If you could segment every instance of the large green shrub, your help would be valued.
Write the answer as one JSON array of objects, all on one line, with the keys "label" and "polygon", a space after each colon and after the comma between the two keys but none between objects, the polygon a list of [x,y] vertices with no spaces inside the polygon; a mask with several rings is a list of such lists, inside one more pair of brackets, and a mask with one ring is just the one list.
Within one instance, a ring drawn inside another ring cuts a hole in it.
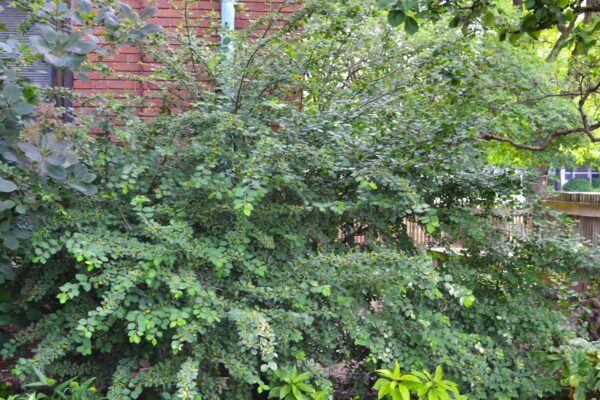
[{"label": "large green shrub", "polygon": [[[379,15],[352,3],[319,2],[308,6],[275,34],[258,40],[253,29],[236,38],[236,57],[208,49],[207,42],[183,32],[153,37],[145,50],[162,67],[145,78],[162,88],[163,114],[144,121],[125,102],[96,98],[94,115],[80,118],[69,133],[81,167],[97,176],[84,175],[88,197],[64,187],[36,183],[22,192],[44,199],[44,212],[30,239],[4,252],[11,265],[4,274],[2,312],[24,328],[3,347],[2,356],[12,357],[33,345],[33,356],[20,360],[16,370],[24,376],[33,366],[55,376],[93,375],[111,398],[249,399],[280,370],[311,371],[316,387],[329,388],[327,368],[347,365],[357,394],[373,393],[361,375],[395,359],[408,369],[430,369],[439,364],[474,399],[532,399],[560,390],[554,373],[530,355],[560,344],[574,335],[567,319],[569,277],[595,264],[583,249],[567,247],[546,229],[543,235],[509,239],[492,220],[500,203],[509,207],[521,184],[515,174],[489,172],[477,130],[495,128],[499,122],[487,123],[491,110],[481,106],[482,96],[491,104],[511,88],[488,85],[487,79],[510,82],[511,71],[479,77],[480,67],[488,65],[487,46],[510,56],[512,49],[487,37],[462,42],[433,32],[409,39],[393,31]],[[443,245],[451,234],[465,238],[465,252],[450,255],[440,268],[415,248],[405,229],[407,217],[418,222]],[[25,138],[28,150],[41,148],[50,136],[47,128]],[[23,194],[12,191],[5,197],[17,205]],[[539,88],[540,80],[524,82]],[[561,305],[548,299],[563,298]]]},{"label": "large green shrub", "polygon": [[572,179],[563,185],[562,188],[563,191],[572,192],[589,192],[593,191],[592,185],[589,180],[585,179]]},{"label": "large green shrub", "polygon": [[[452,218],[465,214],[460,227],[479,225],[482,216],[470,217],[463,205],[464,200],[485,207],[496,183],[511,181],[490,175],[463,181],[455,180],[454,173],[440,174],[435,160],[429,160],[432,176],[445,179],[435,188],[412,164],[419,142],[407,153],[404,138],[374,129],[353,126],[295,113],[277,132],[264,124],[225,112],[192,111],[131,129],[120,145],[98,137],[94,170],[101,171],[97,197],[73,199],[69,208],[56,208],[45,229],[37,231],[13,285],[22,288],[18,308],[45,310],[40,318],[5,346],[4,355],[11,356],[28,343],[40,339],[33,358],[40,367],[54,374],[88,373],[107,386],[109,399],[145,396],[171,389],[185,397],[201,393],[204,398],[247,398],[276,369],[298,363],[306,370],[347,362],[363,362],[367,366],[395,359],[409,367],[429,367],[441,361],[474,398],[487,398],[501,388],[511,398],[526,398],[553,390],[552,378],[527,356],[530,350],[542,350],[568,332],[561,312],[547,309],[542,294],[533,297],[529,279],[539,279],[538,264],[515,264],[522,257],[519,247],[505,249],[517,253],[504,267],[527,274],[522,287],[510,281],[494,281],[495,290],[473,297],[472,289],[489,284],[488,261],[459,262],[447,271],[434,269],[431,258],[405,255],[414,251],[405,236],[403,217],[414,213],[431,225],[456,225]],[[478,158],[444,159],[444,168],[475,174]],[[431,197],[448,196],[436,209],[416,194],[432,190]],[[364,249],[356,245],[352,236],[362,234],[370,238]],[[460,202],[449,197],[450,190],[461,194]],[[369,125],[377,127],[381,118],[375,115]]]}]

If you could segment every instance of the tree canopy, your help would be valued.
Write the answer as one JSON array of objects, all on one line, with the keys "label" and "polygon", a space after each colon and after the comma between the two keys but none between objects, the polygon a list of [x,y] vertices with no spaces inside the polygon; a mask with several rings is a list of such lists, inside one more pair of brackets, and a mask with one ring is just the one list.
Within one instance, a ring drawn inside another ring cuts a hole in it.
[{"label": "tree canopy", "polygon": [[600,88],[598,73],[598,38],[600,27],[600,10],[595,1],[515,1],[511,3],[504,1],[455,1],[379,0],[379,7],[387,10],[389,23],[393,26],[403,26],[406,33],[413,34],[419,30],[419,23],[447,21],[450,28],[461,28],[463,35],[480,35],[482,31],[494,31],[500,41],[508,40],[511,44],[534,48],[545,55],[547,61],[556,62],[561,52],[570,52],[563,60],[562,73],[565,79],[552,89],[543,88],[540,96],[523,99],[530,103],[554,97],[569,99],[576,106],[579,120],[559,129],[540,129],[529,140],[488,132],[481,132],[484,139],[504,142],[518,148],[533,151],[545,150],[558,138],[573,135],[583,135],[593,143],[599,142],[600,138],[596,132],[600,126],[598,119],[598,92]]}]

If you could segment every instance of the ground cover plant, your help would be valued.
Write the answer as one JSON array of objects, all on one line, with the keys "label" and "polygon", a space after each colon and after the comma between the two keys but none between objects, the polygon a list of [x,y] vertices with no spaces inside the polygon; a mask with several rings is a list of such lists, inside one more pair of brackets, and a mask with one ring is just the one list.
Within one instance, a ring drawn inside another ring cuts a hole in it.
[{"label": "ground cover plant", "polygon": [[[467,37],[446,28],[446,20],[410,37],[394,28],[375,4],[348,1],[309,3],[269,36],[257,34],[278,21],[267,17],[246,31],[232,35],[236,55],[212,48],[207,40],[184,29],[165,33],[128,9],[109,3],[95,16],[89,2],[78,2],[75,15],[90,26],[104,23],[106,37],[116,43],[139,43],[155,61],[156,71],[138,78],[160,87],[160,115],[145,120],[135,111],[141,101],[93,97],[93,115],[74,115],[74,123],[64,123],[57,114],[34,111],[35,102],[53,99],[57,91],[38,92],[16,78],[2,86],[4,122],[13,134],[2,141],[2,295],[0,301],[3,323],[22,328],[5,340],[1,355],[8,359],[32,350],[32,355],[20,358],[13,371],[25,384],[40,380],[36,371],[59,381],[73,378],[94,384],[107,399],[249,399],[258,397],[329,398],[340,392],[331,370],[344,367],[348,380],[343,389],[364,400],[388,389],[405,400],[406,392],[376,378],[375,370],[395,381],[395,362],[419,381],[405,387],[413,396],[430,398],[523,399],[568,395],[569,387],[561,377],[561,368],[533,355],[559,350],[577,336],[587,337],[580,295],[571,288],[580,277],[597,277],[598,256],[569,236],[559,218],[515,200],[515,194],[528,195],[528,182],[509,168],[499,172],[489,168],[490,147],[481,133],[532,135],[542,126],[559,129],[577,121],[577,105],[560,96],[550,96],[532,109],[513,97],[517,90],[535,96],[569,82],[529,49],[500,42],[493,32]],[[36,57],[77,69],[93,39],[70,47],[61,38],[33,51]],[[418,222],[446,250],[436,263],[407,234],[406,219]],[[509,221],[516,209],[532,214],[532,232],[526,236],[508,236],[496,221]],[[556,146],[577,144],[579,137],[557,137]],[[450,251],[457,236],[463,241],[463,251]],[[496,106],[502,100],[508,110],[499,116]],[[37,112],[37,118],[20,118]]]}]

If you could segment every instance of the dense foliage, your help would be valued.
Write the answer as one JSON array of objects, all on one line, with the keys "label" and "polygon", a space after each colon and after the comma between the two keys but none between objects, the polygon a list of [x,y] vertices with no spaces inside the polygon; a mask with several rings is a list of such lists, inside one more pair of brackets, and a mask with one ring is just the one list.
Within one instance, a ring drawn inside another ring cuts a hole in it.
[{"label": "dense foliage", "polygon": [[561,384],[569,387],[574,400],[584,400],[589,396],[597,395],[600,391],[600,342],[589,342],[583,339],[579,338],[571,341],[556,349],[547,355],[547,360],[556,367],[562,368],[563,371]]},{"label": "dense foliage", "polygon": [[573,192],[590,192],[594,191],[592,184],[589,180],[585,179],[573,179],[565,183],[562,187],[562,191]]},{"label": "dense foliage", "polygon": [[[283,380],[303,384],[310,375],[311,395],[333,396],[332,369],[345,368],[353,394],[366,398],[373,393],[370,372],[397,360],[405,369],[432,370],[439,364],[471,399],[531,399],[561,392],[558,371],[531,354],[556,348],[585,331],[585,325],[572,324],[569,311],[580,304],[570,285],[579,277],[597,274],[597,256],[570,239],[557,219],[534,213],[531,233],[524,237],[504,232],[501,222],[511,221],[526,183],[510,169],[499,172],[488,168],[489,149],[481,143],[481,131],[511,133],[519,126],[568,126],[578,108],[563,98],[552,99],[535,114],[513,101],[499,120],[494,105],[515,95],[515,88],[533,94],[552,83],[542,69],[530,68],[515,81],[515,65],[540,65],[538,56],[499,42],[493,33],[459,40],[460,33],[445,34],[439,25],[409,38],[394,30],[376,9],[357,2],[312,2],[269,36],[256,34],[274,26],[278,18],[266,18],[239,35],[234,35],[235,57],[210,47],[210,41],[183,29],[146,37],[159,29],[139,27],[143,20],[123,8],[114,13],[134,20],[123,26],[83,8],[82,20],[111,21],[104,36],[117,44],[139,39],[156,64],[155,72],[138,78],[158,86],[161,115],[142,120],[132,102],[96,97],[94,114],[66,124],[51,113],[26,121],[15,116],[20,111],[34,112],[19,101],[7,109],[14,121],[14,139],[2,154],[2,230],[5,240],[1,307],[3,322],[23,326],[4,346],[1,354],[8,359],[32,347],[32,357],[20,359],[14,371],[26,381],[38,370],[56,377],[91,376],[109,398],[248,399]],[[406,231],[408,219],[419,223],[441,247],[435,257],[417,248]],[[2,89],[26,96],[17,79]],[[465,248],[459,254],[450,247],[459,236]],[[50,145],[69,150],[55,158]]]}]

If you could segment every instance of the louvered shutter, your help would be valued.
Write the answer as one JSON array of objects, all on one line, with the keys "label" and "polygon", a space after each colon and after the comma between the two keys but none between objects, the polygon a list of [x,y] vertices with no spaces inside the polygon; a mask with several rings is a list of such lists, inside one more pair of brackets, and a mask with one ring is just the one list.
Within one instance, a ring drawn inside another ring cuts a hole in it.
[{"label": "louvered shutter", "polygon": [[[17,34],[17,30],[21,22],[24,21],[27,15],[26,13],[10,7],[6,7],[0,13],[0,23],[8,29],[4,30],[0,30],[0,41],[6,41],[8,38],[13,37],[21,41],[29,42],[29,36],[42,34],[35,26],[25,36]],[[52,86],[52,66],[37,62],[29,65],[20,69],[19,76],[43,86]],[[0,1],[0,4],[4,6],[3,2]],[[0,57],[2,57],[1,52]]]}]

